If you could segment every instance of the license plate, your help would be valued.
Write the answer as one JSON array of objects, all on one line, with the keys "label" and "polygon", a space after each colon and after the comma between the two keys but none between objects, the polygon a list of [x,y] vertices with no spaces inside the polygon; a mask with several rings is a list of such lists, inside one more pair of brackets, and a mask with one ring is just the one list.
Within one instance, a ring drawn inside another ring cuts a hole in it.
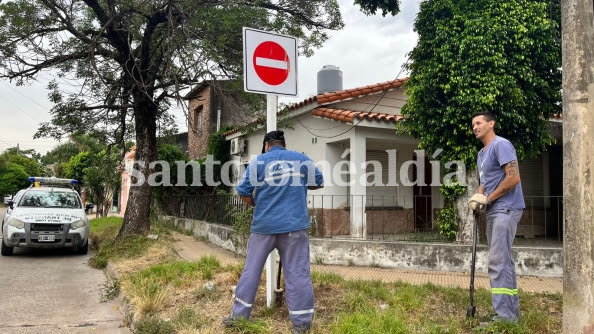
[{"label": "license plate", "polygon": [[55,235],[39,235],[38,237],[38,241],[41,242],[51,242],[55,241]]}]

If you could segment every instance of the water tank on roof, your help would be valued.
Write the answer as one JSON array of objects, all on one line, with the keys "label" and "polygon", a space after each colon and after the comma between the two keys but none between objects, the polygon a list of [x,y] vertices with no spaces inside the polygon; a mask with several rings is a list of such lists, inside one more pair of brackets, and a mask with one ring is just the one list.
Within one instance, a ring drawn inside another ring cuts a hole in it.
[{"label": "water tank on roof", "polygon": [[325,65],[322,69],[318,71],[317,76],[317,94],[322,94],[322,93],[338,91],[342,90],[343,84],[342,72],[337,66],[331,65]]}]

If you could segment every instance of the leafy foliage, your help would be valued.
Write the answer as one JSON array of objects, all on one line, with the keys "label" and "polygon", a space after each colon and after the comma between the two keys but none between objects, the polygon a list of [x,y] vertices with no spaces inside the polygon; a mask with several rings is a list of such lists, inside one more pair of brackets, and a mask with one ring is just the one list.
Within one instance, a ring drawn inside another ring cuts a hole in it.
[{"label": "leafy foliage", "polygon": [[41,158],[41,162],[46,165],[53,164],[54,166],[53,170],[54,172],[54,176],[62,178],[62,177],[66,177],[66,172],[65,167],[68,162],[70,158],[76,155],[81,152],[80,148],[74,142],[68,141],[68,142],[61,144],[57,146],[53,149],[49,151]]},{"label": "leafy foliage", "polygon": [[[169,165],[169,171],[164,171],[162,165],[156,165],[155,172],[168,173],[172,186],[164,185],[153,187],[153,192],[159,202],[162,202],[162,198],[166,196],[178,196],[182,195],[195,194],[199,192],[199,187],[191,186],[194,182],[193,175],[193,167],[185,167],[185,182],[188,186],[177,186],[178,182],[178,172],[177,163],[179,162],[188,163],[190,160],[186,154],[182,152],[179,147],[171,144],[161,144],[157,150],[157,159]],[[198,169],[200,165],[194,161]],[[158,181],[163,181],[161,177]]]},{"label": "leafy foliage", "polygon": [[[94,136],[90,134],[83,134],[81,135],[70,135],[69,140],[58,145],[41,157],[41,163],[45,165],[54,165],[53,170],[54,176],[59,177],[72,177],[67,175],[66,166],[71,158],[82,152],[98,152],[104,149],[106,149],[105,140]],[[77,172],[71,171],[69,172],[74,175],[73,177],[83,183],[82,170]],[[131,146],[129,143],[127,146]]]},{"label": "leafy foliage", "polygon": [[404,67],[411,72],[406,91],[410,97],[401,112],[408,117],[399,123],[398,132],[409,133],[420,139],[420,147],[432,151],[443,147],[442,161],[462,160],[468,167],[474,165],[476,149],[480,143],[474,138],[471,128],[471,117],[473,113],[484,110],[491,111],[497,118],[496,129],[497,133],[513,142],[520,159],[537,154],[554,141],[547,131],[547,121],[551,114],[561,112],[561,50],[558,38],[559,21],[550,15],[557,12],[550,9],[548,2],[525,0],[499,1],[494,0],[460,1],[439,0],[421,2],[414,30],[419,34],[418,44],[410,54],[410,62]]},{"label": "leafy foliage", "polygon": [[111,208],[113,195],[120,189],[121,181],[121,177],[119,165],[119,159],[116,154],[105,151],[90,155],[89,165],[83,169],[84,175],[84,181],[90,192],[94,201],[98,206],[97,210],[104,218]]},{"label": "leafy foliage", "polygon": [[19,150],[16,148],[10,148],[0,155],[0,194],[14,194],[19,190],[27,187],[31,184],[27,179],[32,176],[48,176],[46,171],[39,162],[40,155],[33,150]]},{"label": "leafy foliage", "polygon": [[[182,161],[187,162],[189,159],[187,155],[181,151],[181,150],[178,146],[170,144],[163,144],[158,147],[157,152],[157,156],[159,160],[169,162],[173,167],[176,161]],[[171,172],[172,180],[177,179],[177,169],[172,168]]]},{"label": "leafy foliage", "polygon": [[[96,133],[110,143],[122,143],[133,134],[137,145],[136,159],[148,163],[139,170],[146,178],[152,172],[148,164],[156,159],[156,137],[159,129],[166,130],[170,124],[169,107],[175,101],[186,103],[180,93],[202,81],[222,79],[241,81],[243,66],[242,27],[246,26],[298,37],[300,54],[308,56],[328,38],[327,30],[343,28],[343,24],[337,0],[252,1],[242,2],[227,0],[220,1],[120,0],[109,1],[89,0],[73,0],[67,3],[59,0],[16,0],[0,4],[0,78],[14,79],[19,85],[33,80],[41,70],[57,69],[59,79],[49,83],[52,122],[42,124],[37,135],[59,138],[69,133]],[[150,227],[150,186],[145,184],[130,189],[131,210],[127,210],[122,235],[146,232]],[[67,94],[59,85],[79,85]]]},{"label": "leafy foliage", "polygon": [[171,322],[160,319],[153,316],[145,317],[141,318],[135,327],[136,333],[141,334],[167,334],[175,332],[175,327]]},{"label": "leafy foliage", "polygon": [[355,0],[353,3],[360,6],[363,13],[367,15],[375,15],[379,8],[382,10],[382,16],[387,16],[385,15],[389,13],[393,16],[397,15],[400,11],[400,2],[397,0]]},{"label": "leafy foliage", "polygon": [[64,171],[66,178],[76,179],[81,186],[86,186],[84,169],[91,165],[91,152],[81,152],[76,155],[71,157],[68,162],[64,166]]},{"label": "leafy foliage", "polygon": [[3,155],[7,162],[11,162],[16,164],[22,166],[26,173],[30,176],[48,176],[44,169],[39,160],[41,156],[33,150],[19,150],[12,148],[5,151]]},{"label": "leafy foliage", "polygon": [[440,234],[444,235],[448,240],[454,240],[459,230],[459,223],[460,217],[455,201],[457,198],[465,194],[467,187],[457,183],[451,183],[449,184],[443,184],[440,188],[440,192],[444,198],[444,206],[438,213],[435,222]]},{"label": "leafy foliage", "polygon": [[[226,141],[224,134],[230,130],[230,127],[224,127],[212,134],[209,138],[209,143],[207,151],[207,155],[212,155],[214,161],[220,162],[220,164],[213,165],[213,170],[214,182],[221,182],[221,184],[215,188],[219,191],[225,192],[229,191],[229,186],[222,182],[223,165],[229,161],[230,161],[230,142]],[[232,172],[233,172],[231,168],[229,168],[226,177],[230,178]]]},{"label": "leafy foliage", "polygon": [[22,166],[11,162],[7,162],[5,168],[0,169],[0,194],[15,194],[19,190],[25,188],[30,184],[28,180],[29,175]]},{"label": "leafy foliage", "polygon": [[68,163],[65,164],[65,174],[67,178],[72,178],[79,181],[80,186],[85,187],[89,190],[90,197],[97,206],[97,211],[102,216],[106,216],[111,206],[111,200],[114,193],[120,188],[121,182],[120,169],[119,167],[120,159],[115,153],[111,153],[106,150],[98,152],[81,152],[75,156],[71,157]]},{"label": "leafy foliage", "polygon": [[234,217],[232,225],[234,232],[233,239],[235,244],[243,246],[247,249],[247,243],[249,236],[251,232],[251,225],[253,217],[253,208],[249,207],[245,208],[242,204],[242,206],[229,206],[230,214]]}]

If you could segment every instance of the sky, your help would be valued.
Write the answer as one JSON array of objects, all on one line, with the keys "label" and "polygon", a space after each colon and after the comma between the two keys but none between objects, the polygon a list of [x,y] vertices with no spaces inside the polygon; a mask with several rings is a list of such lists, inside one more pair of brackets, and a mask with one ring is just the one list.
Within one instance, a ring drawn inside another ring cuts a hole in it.
[{"label": "sky", "polygon": [[[414,21],[419,8],[419,0],[401,0],[401,11],[396,17],[379,15],[367,16],[360,12],[359,7],[352,4],[354,0],[338,0],[345,25],[343,30],[329,32],[330,38],[312,57],[307,58],[300,56],[298,60],[298,97],[279,97],[279,102],[288,104],[299,102],[317,94],[317,72],[325,65],[336,65],[342,72],[344,89],[354,88],[406,77],[407,73],[402,71],[402,65],[406,60],[407,55],[416,44],[417,36],[413,29]],[[51,74],[41,73],[36,82],[30,85],[17,87],[14,82],[0,80],[0,152],[18,145],[21,150],[32,149],[43,155],[60,143],[49,138],[33,139],[40,123],[51,121],[50,112],[52,105],[48,100],[46,86],[51,79]],[[175,112],[176,122],[181,132],[187,131],[185,116],[181,110]]]}]

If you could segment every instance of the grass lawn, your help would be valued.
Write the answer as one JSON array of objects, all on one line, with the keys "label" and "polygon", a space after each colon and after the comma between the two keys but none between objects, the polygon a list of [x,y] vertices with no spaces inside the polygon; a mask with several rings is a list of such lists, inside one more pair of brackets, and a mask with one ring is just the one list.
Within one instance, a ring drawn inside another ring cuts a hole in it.
[{"label": "grass lawn", "polygon": [[[151,233],[159,235],[157,240],[140,236],[114,241],[123,218],[110,217],[91,220],[91,236],[96,254],[90,263],[99,268],[111,263],[121,275],[113,290],[118,290],[128,302],[132,313],[129,320],[136,333],[150,334],[155,333],[218,333],[292,333],[286,305],[276,308],[267,308],[265,300],[266,293],[263,279],[255,302],[251,320],[242,322],[235,328],[229,329],[222,326],[221,319],[230,314],[233,298],[232,289],[238,280],[242,269],[241,265],[223,266],[216,257],[204,257],[197,261],[190,262],[179,259],[173,251],[173,238],[169,229],[157,222],[153,223]],[[469,303],[468,290],[459,288],[446,288],[431,284],[417,285],[361,280],[346,280],[335,274],[312,272],[316,302],[316,313],[311,333],[366,333],[561,333],[562,309],[562,294],[527,293],[519,291],[522,317],[519,324],[494,323],[484,327],[476,328],[491,313],[490,290],[478,289],[475,294],[478,316],[473,319],[466,319],[466,309]]]}]

